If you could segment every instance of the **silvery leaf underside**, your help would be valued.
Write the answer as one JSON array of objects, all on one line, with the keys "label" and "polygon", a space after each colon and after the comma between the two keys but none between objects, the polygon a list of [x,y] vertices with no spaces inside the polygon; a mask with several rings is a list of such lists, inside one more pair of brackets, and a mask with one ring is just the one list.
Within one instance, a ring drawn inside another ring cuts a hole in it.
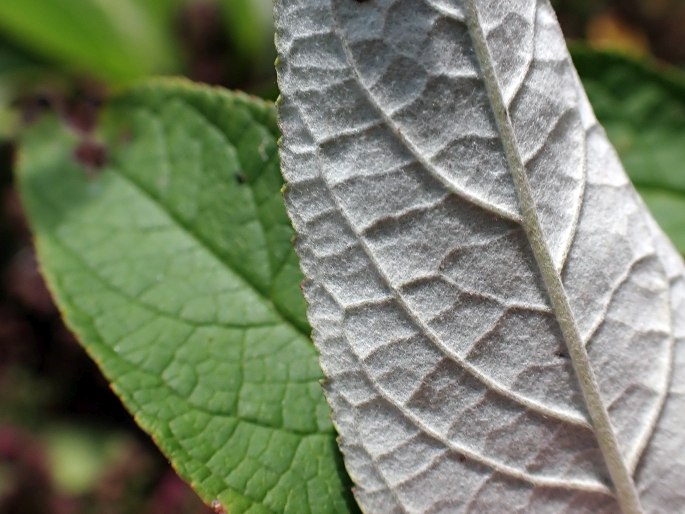
[{"label": "silvery leaf underside", "polygon": [[314,338],[327,379],[326,390],[358,503],[366,513],[616,513],[685,511],[685,285],[682,260],[646,211],[591,110],[570,59],[556,19],[548,0],[278,0],[276,7],[283,173],[288,183],[287,206],[296,229]]}]

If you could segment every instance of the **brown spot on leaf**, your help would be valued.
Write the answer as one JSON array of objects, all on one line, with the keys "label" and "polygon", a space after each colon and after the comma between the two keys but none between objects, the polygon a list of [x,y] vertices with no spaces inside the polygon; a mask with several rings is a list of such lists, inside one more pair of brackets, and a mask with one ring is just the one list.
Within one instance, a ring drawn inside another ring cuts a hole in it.
[{"label": "brown spot on leaf", "polygon": [[79,91],[66,101],[64,112],[64,118],[68,124],[70,126],[77,131],[86,134],[91,133],[96,129],[100,111],[104,102],[104,92],[94,89],[90,90]]},{"label": "brown spot on leaf", "polygon": [[567,352],[560,350],[555,352],[555,356],[562,359],[566,359],[570,357],[569,356]]},{"label": "brown spot on leaf", "polygon": [[77,147],[74,152],[74,157],[77,162],[85,167],[88,172],[91,173],[98,171],[103,168],[107,160],[107,149],[103,144],[93,140],[85,139]]},{"label": "brown spot on leaf", "polygon": [[32,92],[22,95],[13,102],[13,106],[19,111],[22,120],[26,125],[31,124],[37,121],[46,113],[57,111],[63,103],[63,97],[59,92],[45,90],[41,91]]}]

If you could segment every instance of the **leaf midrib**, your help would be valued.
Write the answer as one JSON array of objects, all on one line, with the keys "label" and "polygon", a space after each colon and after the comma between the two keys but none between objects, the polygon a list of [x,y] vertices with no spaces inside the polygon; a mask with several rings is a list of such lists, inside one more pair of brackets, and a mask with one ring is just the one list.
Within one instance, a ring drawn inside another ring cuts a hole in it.
[{"label": "leaf midrib", "polygon": [[494,64],[480,21],[476,0],[465,0],[466,21],[482,74],[484,84],[490,99],[493,114],[497,124],[509,168],[513,178],[522,216],[522,223],[548,293],[554,311],[569,352],[595,432],[596,437],[615,488],[616,498],[625,514],[642,514],[643,512],[632,475],[622,456],[615,431],[603,402],[595,374],[579,332],[562,280],[554,265],[553,259],[545,241],[541,224],[523,160],[518,148],[517,138],[498,82]]}]

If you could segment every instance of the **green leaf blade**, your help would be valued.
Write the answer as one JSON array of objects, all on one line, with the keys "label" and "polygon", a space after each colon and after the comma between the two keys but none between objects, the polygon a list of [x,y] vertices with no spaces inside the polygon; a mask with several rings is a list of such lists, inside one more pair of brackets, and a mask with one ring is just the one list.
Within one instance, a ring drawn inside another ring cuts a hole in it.
[{"label": "green leaf blade", "polygon": [[123,401],[185,477],[208,502],[217,498],[232,512],[349,512],[347,484],[319,382],[321,375],[315,351],[307,335],[303,301],[269,296],[284,283],[295,291],[301,279],[290,241],[291,234],[280,195],[281,188],[272,107],[245,97],[168,82],[159,82],[124,94],[109,108],[106,126],[111,155],[110,164],[93,179],[71,158],[75,138],[53,121],[30,131],[20,159],[20,180],[44,272],[68,322],[111,381]]}]

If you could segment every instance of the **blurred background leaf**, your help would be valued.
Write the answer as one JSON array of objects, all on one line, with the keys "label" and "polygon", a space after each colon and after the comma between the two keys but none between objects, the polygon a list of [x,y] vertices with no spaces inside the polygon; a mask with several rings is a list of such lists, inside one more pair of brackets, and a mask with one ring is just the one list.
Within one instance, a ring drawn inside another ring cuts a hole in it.
[{"label": "blurred background leaf", "polygon": [[274,54],[273,46],[272,29],[272,0],[220,0],[226,22],[226,26],[238,52],[245,58],[252,59],[264,59]]},{"label": "blurred background leaf", "polygon": [[9,108],[22,84],[41,69],[41,64],[36,60],[30,57],[15,46],[0,38],[0,140],[10,138],[16,126],[16,112]]},{"label": "blurred background leaf", "polygon": [[116,83],[155,73],[163,73],[177,70],[177,54],[173,40],[165,26],[166,4],[156,3],[156,9],[148,8],[146,3],[133,0],[62,0],[58,2],[49,0],[3,0],[0,4],[0,28],[10,37],[36,54],[51,59],[70,70],[91,73],[100,78]]},{"label": "blurred background leaf", "polygon": [[594,51],[585,46],[576,45],[572,47],[575,62],[597,116],[604,126],[633,182],[659,223],[682,253],[685,253],[685,75],[675,68],[665,67],[658,69],[653,65],[643,61],[638,61],[619,54]]},{"label": "blurred background leaf", "polygon": [[648,53],[659,59],[681,66],[685,64],[685,2],[681,0],[552,0],[565,34],[568,38],[576,40],[587,40],[593,47],[603,49],[618,49],[644,55]]}]

